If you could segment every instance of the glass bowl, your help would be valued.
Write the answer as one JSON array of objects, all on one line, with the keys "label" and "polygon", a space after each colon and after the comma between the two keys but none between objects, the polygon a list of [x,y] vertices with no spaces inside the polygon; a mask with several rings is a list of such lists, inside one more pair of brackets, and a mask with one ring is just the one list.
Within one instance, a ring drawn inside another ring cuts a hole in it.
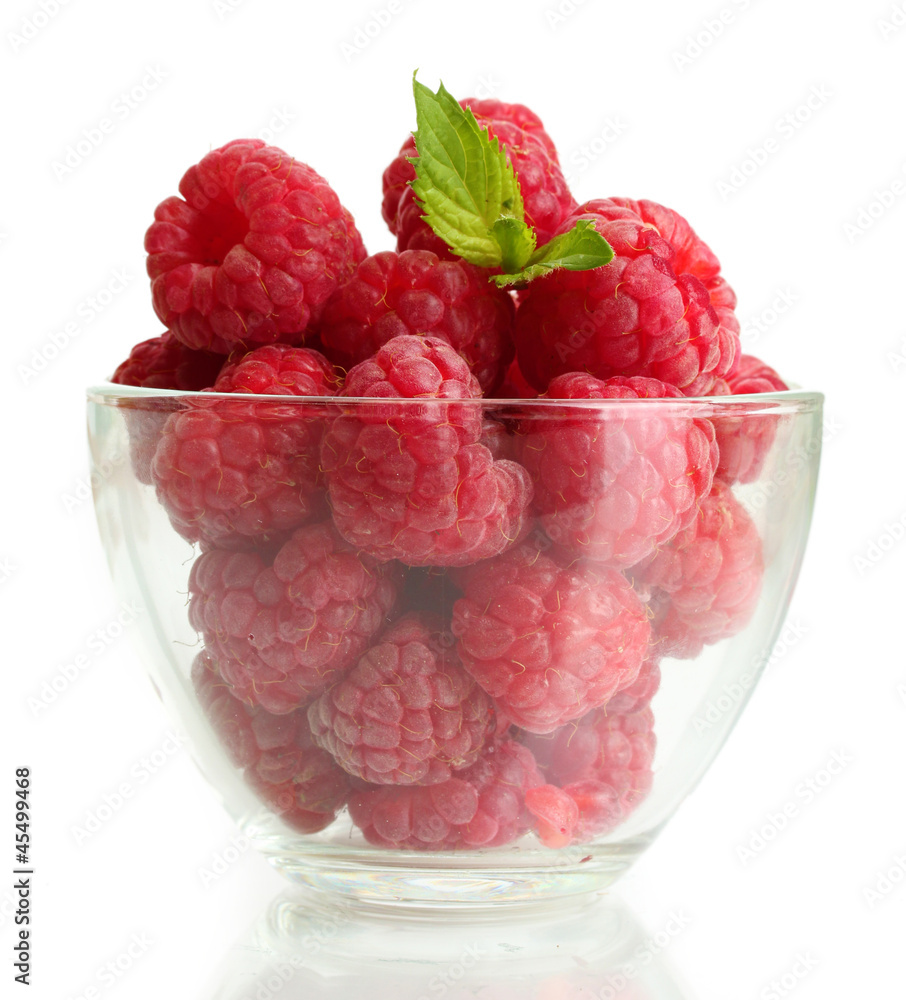
[{"label": "glass bowl", "polygon": [[88,420],[97,518],[114,579],[123,598],[140,606],[143,651],[156,689],[193,749],[194,758],[249,841],[289,878],[325,893],[398,906],[475,908],[502,901],[526,904],[603,889],[639,857],[705,772],[736,722],[771,654],[797,579],[812,514],[822,437],[822,396],[798,390],[746,396],[621,400],[392,400],[253,396],[152,390],[105,384],[88,390]]}]

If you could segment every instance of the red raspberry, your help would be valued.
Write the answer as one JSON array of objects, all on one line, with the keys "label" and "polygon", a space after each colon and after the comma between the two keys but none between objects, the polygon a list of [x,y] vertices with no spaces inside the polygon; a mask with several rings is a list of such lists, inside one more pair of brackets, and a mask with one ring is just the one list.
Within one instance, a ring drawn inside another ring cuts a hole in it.
[{"label": "red raspberry", "polygon": [[543,781],[529,749],[511,741],[490,745],[477,762],[442,784],[426,786],[384,786],[353,793],[348,804],[350,816],[371,844],[394,849],[425,850],[467,849],[497,847],[514,841],[531,827],[531,818],[525,807],[525,793]]},{"label": "red raspberry", "polygon": [[604,567],[563,569],[532,545],[526,544],[502,556],[457,574],[465,596],[454,604],[452,626],[463,665],[494,700],[497,707],[516,724],[532,732],[547,733],[601,705],[635,681],[647,653],[650,631],[645,607],[620,572]]},{"label": "red raspberry", "polygon": [[758,602],[764,569],[761,540],[754,522],[727,485],[715,479],[711,494],[701,503],[696,520],[632,570],[632,575],[653,592],[650,606],[653,612],[654,642],[659,655],[693,659],[707,645],[736,634],[748,623]]},{"label": "red raspberry", "polygon": [[726,335],[726,343],[721,345],[722,354],[727,350],[739,353],[738,338],[740,327],[735,314],[736,295],[720,274],[720,263],[709,247],[694,231],[686,219],[674,211],[650,200],[634,200],[623,198],[611,198],[613,204],[632,211],[647,224],[653,226],[674,248],[673,268],[677,274],[688,273],[699,279],[709,291],[711,302],[719,318],[722,330]]},{"label": "red raspberry", "polygon": [[323,346],[334,361],[345,369],[363,362],[393,337],[407,334],[434,336],[449,343],[467,362],[484,390],[491,391],[501,380],[503,372],[513,356],[511,332],[515,310],[511,296],[488,281],[487,273],[461,260],[442,260],[429,251],[409,250],[398,254],[389,250],[364,259],[351,279],[339,288],[330,299],[318,327]]},{"label": "red raspberry", "polygon": [[[166,509],[174,528],[188,540],[237,549],[278,542],[323,509],[319,462],[319,452],[325,416],[317,407],[199,397],[190,401],[188,408],[172,415],[165,427],[151,469],[159,500]],[[316,351],[273,344],[227,361],[212,391],[241,395],[251,393],[288,396],[332,396],[340,382],[330,363]]]},{"label": "red raspberry", "polygon": [[394,566],[380,566],[368,557],[354,552],[336,535],[329,523],[301,527],[270,559],[257,552],[231,552],[216,550],[202,554],[192,568],[189,580],[189,618],[217,659],[218,669],[238,698],[276,714],[288,713],[310,701],[338,679],[354,663],[384,626],[399,593],[399,572]]},{"label": "red raspberry", "polygon": [[482,432],[481,404],[469,402],[481,393],[465,362],[447,343],[432,337],[402,336],[387,342],[372,359],[350,370],[342,395],[353,397],[378,397],[389,402],[360,403],[335,419],[324,439],[321,456],[335,522],[340,533],[352,544],[382,560],[397,559],[410,565],[463,565],[500,553],[517,539],[526,526],[532,488],[526,471],[513,461],[494,461],[489,450],[478,442]]},{"label": "red raspberry", "polygon": [[173,196],[160,203],[145,238],[154,308],[160,318],[186,346],[225,353],[238,346],[252,347],[275,342],[302,343],[310,322],[317,319],[330,295],[366,254],[352,218],[324,179],[308,166],[257,139],[239,139],[214,150],[186,172],[178,187],[183,198]]},{"label": "red raspberry", "polygon": [[[783,418],[767,411],[754,415],[750,413],[736,417],[724,416],[714,419],[720,458],[716,472],[725,483],[750,483],[757,479],[761,472],[766,457],[774,441],[778,423]],[[736,395],[786,391],[788,387],[775,370],[752,355],[742,355],[737,370],[726,379],[726,394]]]},{"label": "red raspberry", "polygon": [[683,417],[658,404],[646,407],[637,400],[682,397],[680,390],[654,379],[614,377],[603,381],[579,372],[555,377],[544,398],[575,400],[631,400],[634,404],[623,408],[610,404],[594,409],[578,406],[533,414],[522,422],[523,442],[521,460],[534,479],[536,508],[546,533],[573,558],[590,558],[620,568],[632,566],[672,536],[692,517],[699,502],[710,490],[718,457],[713,426],[709,420]]},{"label": "red raspberry", "polygon": [[[113,383],[140,387],[189,391],[197,391],[212,386],[225,360],[224,356],[204,351],[194,351],[183,345],[168,331],[159,336],[140,343],[133,347],[128,358],[118,366],[111,379]],[[165,423],[171,411],[158,403],[144,402],[124,409],[130,444],[130,456],[133,469],[138,480],[148,486],[152,483],[150,466]]]},{"label": "red raspberry", "polygon": [[[523,198],[526,222],[535,228],[538,246],[548,242],[562,221],[576,206],[562,173],[555,148],[537,115],[522,105],[505,103],[492,99],[480,100],[472,98],[460,101],[461,106],[471,108],[480,127],[499,140],[514,168]],[[402,146],[397,157],[384,172],[383,182],[384,194],[382,213],[392,233],[397,236],[397,249],[426,249],[448,259],[453,253],[422,219],[423,209],[409,184],[417,176],[409,158],[417,156],[414,138],[410,137]]]},{"label": "red raspberry", "polygon": [[348,773],[374,784],[439,784],[475,762],[495,724],[490,700],[460,665],[440,617],[423,613],[406,615],[389,628],[342,679],[307,709],[314,742],[329,752]]},{"label": "red raspberry", "polygon": [[204,651],[195,658],[192,670],[192,680],[199,700],[210,724],[234,765],[245,772],[244,777],[262,799],[292,828],[303,833],[316,832],[328,826],[343,807],[352,789],[350,778],[331,757],[312,742],[304,710],[277,716],[256,707],[249,707],[233,696],[217,671],[214,658],[209,651]]},{"label": "red raspberry", "polygon": [[619,714],[626,715],[639,712],[649,704],[660,687],[661,675],[658,659],[652,652],[644,662],[635,681],[630,685],[622,689],[607,702],[606,709],[607,714]]},{"label": "red raspberry", "polygon": [[112,383],[151,388],[191,391],[198,391],[213,386],[226,358],[222,355],[186,348],[170,331],[142,342],[133,347],[128,358],[118,366],[111,379]]},{"label": "red raspberry", "polygon": [[[653,714],[648,706],[632,714],[615,713],[609,705],[590,713],[573,725],[564,726],[548,738],[526,735],[525,742],[532,750],[542,770],[554,784],[530,791],[526,796],[527,807],[540,820],[539,833],[549,846],[562,846],[572,840],[580,842],[612,830],[629,816],[650,790],[653,778],[652,767],[656,745]],[[571,815],[574,825],[570,828],[567,820]]]},{"label": "red raspberry", "polygon": [[610,264],[587,271],[560,270],[533,281],[520,298],[514,331],[520,369],[529,382],[543,392],[552,377],[571,371],[585,371],[603,380],[615,375],[653,377],[680,388],[685,395],[708,394],[717,379],[726,375],[738,359],[734,340],[721,333],[720,324],[704,285],[693,275],[673,271],[674,248],[658,232],[624,209],[615,209],[622,217],[610,219],[615,207],[608,200],[587,202],[562,224],[561,233],[570,229],[578,219],[590,219],[615,252]]}]

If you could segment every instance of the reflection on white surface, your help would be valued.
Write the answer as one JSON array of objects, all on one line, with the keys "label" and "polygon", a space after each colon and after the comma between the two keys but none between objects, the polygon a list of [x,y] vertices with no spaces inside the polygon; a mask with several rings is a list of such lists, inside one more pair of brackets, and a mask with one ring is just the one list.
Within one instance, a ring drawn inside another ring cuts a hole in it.
[{"label": "reflection on white surface", "polygon": [[307,890],[292,889],[280,894],[228,954],[203,1000],[439,1000],[693,1000],[670,973],[666,954],[689,920],[681,911],[670,913],[658,929],[642,928],[622,902],[611,896],[516,911],[497,908],[452,917],[440,908],[422,912],[391,907],[362,908],[323,898]]}]

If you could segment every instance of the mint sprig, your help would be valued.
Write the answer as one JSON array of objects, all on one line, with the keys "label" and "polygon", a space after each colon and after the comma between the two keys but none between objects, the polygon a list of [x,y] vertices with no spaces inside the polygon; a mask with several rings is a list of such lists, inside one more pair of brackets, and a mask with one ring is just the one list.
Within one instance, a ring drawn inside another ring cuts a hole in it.
[{"label": "mint sprig", "polygon": [[477,266],[502,271],[489,277],[499,286],[522,285],[555,269],[585,270],[608,264],[614,251],[589,220],[579,220],[572,230],[537,248],[535,231],[526,223],[522,196],[514,170],[499,142],[480,127],[470,109],[463,109],[441,83],[436,94],[412,76],[418,126],[414,135],[418,156],[410,158],[417,175],[411,186],[424,211],[422,218],[456,255]]}]

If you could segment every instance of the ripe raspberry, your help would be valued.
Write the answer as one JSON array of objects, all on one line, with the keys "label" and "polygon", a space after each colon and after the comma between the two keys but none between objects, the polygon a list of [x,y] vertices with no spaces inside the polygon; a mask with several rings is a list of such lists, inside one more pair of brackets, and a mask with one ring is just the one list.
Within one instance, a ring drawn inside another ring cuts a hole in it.
[{"label": "ripe raspberry", "polygon": [[[324,509],[318,459],[325,415],[316,407],[201,397],[189,401],[189,407],[171,416],[164,429],[151,469],[157,493],[175,529],[189,541],[234,548],[276,543]],[[272,344],[228,361],[213,388],[217,392],[240,395],[251,393],[290,396],[332,396],[340,382],[328,360],[313,350]]]},{"label": "ripe raspberry", "polygon": [[[577,205],[569,191],[560,166],[556,150],[537,115],[522,105],[505,103],[491,99],[482,100],[470,98],[459,102],[464,107],[470,107],[479,125],[492,137],[497,137],[516,173],[523,199],[527,224],[535,228],[538,246],[548,242],[564,219]],[[402,146],[396,158],[384,172],[382,214],[392,233],[397,236],[398,250],[415,249],[430,250],[449,260],[453,253],[422,219],[423,210],[409,184],[417,175],[408,158],[418,156],[414,138],[410,137]]]},{"label": "ripe raspberry", "polygon": [[454,604],[452,626],[463,666],[488,693],[505,716],[532,733],[547,733],[607,702],[616,692],[634,683],[647,653],[650,631],[645,607],[620,572],[604,567],[563,569],[529,543],[499,557],[463,571],[457,575],[465,596]]},{"label": "ripe raspberry", "polygon": [[531,818],[525,807],[525,792],[543,782],[530,751],[512,740],[489,746],[477,762],[441,784],[426,786],[383,786],[354,793],[348,802],[349,813],[369,843],[383,847],[414,850],[448,850],[498,847],[517,839],[531,827]]},{"label": "ripe raspberry", "polygon": [[620,568],[632,566],[675,534],[693,515],[700,500],[709,493],[718,457],[713,426],[709,420],[684,417],[660,405],[644,406],[636,400],[681,397],[680,390],[654,379],[615,377],[602,381],[580,372],[555,377],[544,398],[575,400],[631,400],[634,404],[624,408],[608,404],[595,410],[579,406],[529,415],[522,423],[523,443],[521,458],[535,483],[535,505],[546,533],[573,558],[589,558]]},{"label": "ripe raspberry", "polygon": [[[128,358],[118,366],[111,379],[113,383],[140,387],[189,391],[197,391],[212,386],[225,360],[224,356],[186,348],[168,331],[159,336],[140,343],[133,347]],[[130,456],[133,469],[138,480],[148,486],[152,483],[150,466],[165,423],[171,411],[162,404],[143,401],[123,410],[130,442]]]},{"label": "ripe raspberry", "polygon": [[476,761],[495,725],[490,700],[460,665],[442,619],[431,614],[407,614],[390,627],[343,678],[308,707],[308,716],[314,741],[329,753],[349,774],[375,784],[439,784]]},{"label": "ripe raspberry", "polygon": [[628,715],[640,711],[650,703],[660,686],[661,676],[658,656],[652,651],[641,667],[636,680],[630,685],[622,689],[607,702],[606,713]]},{"label": "ripe raspberry", "polygon": [[725,337],[704,285],[693,275],[673,271],[674,248],[655,229],[618,207],[619,218],[610,219],[615,207],[608,200],[587,202],[562,224],[561,233],[571,229],[578,219],[590,219],[615,252],[610,264],[587,271],[560,270],[533,281],[521,296],[514,329],[519,367],[529,382],[543,392],[552,377],[571,371],[585,371],[603,380],[615,375],[652,377],[680,388],[685,395],[708,394],[717,379],[727,375],[737,359],[734,339]]},{"label": "ripe raspberry", "polygon": [[167,331],[161,335],[142,342],[133,347],[128,358],[118,366],[111,379],[112,383],[142,387],[188,391],[198,391],[213,386],[226,359],[223,355],[186,348],[171,332]]},{"label": "ripe raspberry", "polygon": [[158,206],[145,238],[154,308],[163,323],[188,347],[226,353],[238,346],[252,347],[275,342],[302,343],[309,323],[317,319],[330,295],[366,254],[352,218],[324,179],[308,166],[257,139],[239,139],[214,150],[186,172],[178,186],[182,197],[169,197]]},{"label": "ripe raspberry", "polygon": [[198,699],[210,724],[234,765],[244,771],[244,778],[264,801],[290,826],[302,833],[316,832],[328,826],[343,807],[352,789],[350,778],[327,753],[316,746],[312,740],[304,710],[278,716],[257,707],[249,707],[233,696],[217,671],[214,656],[208,651],[204,651],[195,658],[192,669],[192,679]]},{"label": "ripe raspberry", "polygon": [[532,486],[523,467],[510,461],[494,461],[489,450],[478,442],[482,432],[481,404],[469,402],[481,393],[466,364],[447,343],[432,337],[402,336],[387,342],[372,359],[357,366],[348,373],[343,396],[381,398],[381,402],[358,404],[336,418],[325,436],[321,454],[334,519],[341,536],[380,560],[398,559],[408,565],[461,566],[500,553],[517,539],[526,526]]},{"label": "ripe raspberry", "polygon": [[[768,411],[762,413],[714,418],[720,457],[716,472],[727,484],[735,482],[748,483],[758,479],[766,457],[774,441],[778,423],[783,418]],[[788,387],[775,370],[751,355],[742,355],[737,370],[726,379],[726,394],[737,395],[785,391]]]},{"label": "ripe raspberry", "polygon": [[721,351],[730,350],[739,353],[738,338],[740,327],[735,314],[736,295],[720,274],[720,262],[707,245],[694,231],[686,219],[674,211],[650,200],[634,200],[623,198],[611,198],[614,204],[632,211],[647,224],[653,226],[673,247],[676,253],[671,266],[677,274],[688,273],[699,279],[709,292],[711,303],[717,314],[723,331],[727,336],[726,343],[722,345]]},{"label": "ripe raspberry", "polygon": [[[564,726],[548,738],[526,734],[524,741],[534,754],[543,772],[554,785],[532,791],[525,796],[528,808],[545,826],[539,825],[539,833],[549,846],[560,846],[572,839],[578,842],[608,832],[625,820],[649,792],[653,778],[652,767],[656,745],[653,714],[648,706],[631,714],[614,713],[609,705],[589,713],[575,724]],[[572,830],[560,817],[571,814],[575,818]],[[574,811],[569,810],[564,795],[574,804]]]},{"label": "ripe raspberry", "polygon": [[327,523],[299,528],[271,559],[258,552],[231,552],[215,550],[202,554],[192,567],[189,580],[189,618],[217,660],[219,672],[237,698],[276,714],[288,713],[308,702],[333,683],[361,655],[384,625],[396,601],[401,575],[396,567],[379,565],[365,555],[350,550]]},{"label": "ripe raspberry", "polygon": [[512,330],[514,308],[511,296],[488,281],[487,273],[461,260],[442,260],[429,251],[411,250],[398,253],[386,251],[364,259],[350,280],[341,286],[330,299],[317,329],[326,351],[336,363],[347,369],[366,360],[393,337],[403,335],[429,335],[446,341],[466,360],[484,390],[489,392],[501,381],[503,372],[513,357]]},{"label": "ripe raspberry", "polygon": [[701,504],[695,520],[661,548],[632,569],[631,574],[652,591],[650,606],[653,613],[654,643],[659,655],[693,659],[707,645],[736,634],[748,623],[758,602],[764,569],[761,540],[754,522],[726,484],[715,480],[711,493]]}]

